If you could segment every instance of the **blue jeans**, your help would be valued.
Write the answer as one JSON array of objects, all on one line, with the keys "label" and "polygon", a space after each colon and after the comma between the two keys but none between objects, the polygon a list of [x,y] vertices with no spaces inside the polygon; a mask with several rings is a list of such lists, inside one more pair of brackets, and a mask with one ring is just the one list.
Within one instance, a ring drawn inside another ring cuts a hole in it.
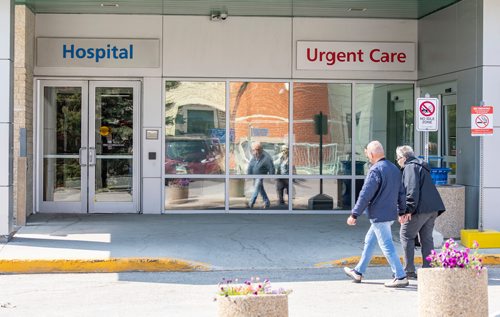
[{"label": "blue jeans", "polygon": [[270,207],[270,201],[264,188],[263,183],[263,179],[255,179],[254,182],[254,190],[250,199],[250,206],[254,205],[259,194],[260,193],[262,197],[266,207]]},{"label": "blue jeans", "polygon": [[370,220],[372,223],[365,237],[364,246],[361,258],[355,269],[358,273],[364,274],[372,257],[377,240],[379,245],[379,246],[390,265],[392,271],[395,275],[396,278],[402,278],[406,276],[404,269],[396,252],[392,237],[391,226],[394,221],[384,222],[373,222]]}]

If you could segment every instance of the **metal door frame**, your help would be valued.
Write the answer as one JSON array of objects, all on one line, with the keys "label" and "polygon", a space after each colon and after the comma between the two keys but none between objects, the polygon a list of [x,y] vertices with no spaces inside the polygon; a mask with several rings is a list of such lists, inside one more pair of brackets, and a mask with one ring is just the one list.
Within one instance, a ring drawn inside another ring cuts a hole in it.
[{"label": "metal door frame", "polygon": [[[139,148],[140,134],[141,130],[139,126],[139,109],[140,91],[141,83],[138,81],[118,81],[97,80],[93,81],[89,81],[89,126],[89,148],[95,148],[95,132],[90,123],[95,122],[95,114],[96,100],[95,96],[96,88],[101,87],[117,87],[132,88],[134,96],[133,101],[133,151],[132,155],[133,159],[132,182],[132,202],[95,202],[95,165],[89,164],[88,183],[88,194],[89,192],[88,209],[89,213],[137,213],[139,210],[138,206],[139,194],[139,158],[140,146]],[[92,151],[89,151],[89,163],[92,154]],[[96,160],[95,156],[93,159]]]},{"label": "metal door frame", "polygon": [[[138,213],[140,204],[140,154],[140,120],[141,90],[142,84],[140,80],[92,80],[70,79],[35,79],[36,83],[35,88],[36,101],[35,112],[35,138],[34,151],[35,157],[34,176],[34,211],[42,213]],[[95,133],[90,123],[95,121],[95,87],[128,87],[133,88],[134,97],[133,102],[133,145],[133,162],[132,179],[133,197],[132,202],[105,202],[95,203],[91,195],[95,190],[95,179],[91,178],[89,163],[89,144],[95,145]],[[80,153],[81,167],[81,196],[79,202],[53,202],[43,201],[43,159],[44,141],[43,143],[44,115],[43,100],[45,87],[81,87],[81,108],[82,112],[81,121],[82,141]]]}]

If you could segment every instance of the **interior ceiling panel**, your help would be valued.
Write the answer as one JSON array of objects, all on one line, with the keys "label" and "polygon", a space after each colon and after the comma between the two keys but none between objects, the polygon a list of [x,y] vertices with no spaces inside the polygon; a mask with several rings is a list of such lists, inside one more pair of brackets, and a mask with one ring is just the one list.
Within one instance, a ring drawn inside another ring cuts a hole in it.
[{"label": "interior ceiling panel", "polygon": [[16,4],[25,4],[35,13],[100,14],[152,14],[175,15],[208,15],[213,11],[222,11],[227,12],[228,16],[275,16],[288,17],[339,17],[411,19],[417,19],[455,3],[461,0],[120,0],[108,1],[86,0],[15,0]]}]

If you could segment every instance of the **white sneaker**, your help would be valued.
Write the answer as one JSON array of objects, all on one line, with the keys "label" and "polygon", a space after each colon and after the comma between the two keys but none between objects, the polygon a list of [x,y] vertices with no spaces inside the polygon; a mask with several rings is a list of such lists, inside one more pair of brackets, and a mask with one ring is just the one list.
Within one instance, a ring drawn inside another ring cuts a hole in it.
[{"label": "white sneaker", "polygon": [[350,269],[349,267],[344,267],[344,271],[346,275],[352,279],[354,283],[360,283],[362,279],[362,275],[357,273],[356,273],[354,269]]},{"label": "white sneaker", "polygon": [[385,287],[394,288],[403,288],[409,285],[408,279],[406,277],[402,279],[393,278],[395,279],[385,283]]}]

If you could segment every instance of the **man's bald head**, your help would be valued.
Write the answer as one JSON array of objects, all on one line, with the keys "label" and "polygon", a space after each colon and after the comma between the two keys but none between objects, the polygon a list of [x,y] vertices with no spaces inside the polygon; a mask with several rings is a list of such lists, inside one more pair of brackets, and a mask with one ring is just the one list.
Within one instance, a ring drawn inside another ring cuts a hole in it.
[{"label": "man's bald head", "polygon": [[261,143],[259,142],[253,142],[252,145],[252,154],[257,158],[259,158],[261,155],[263,151],[263,147]]},{"label": "man's bald head", "polygon": [[380,142],[376,140],[370,142],[367,146],[365,151],[368,158],[372,164],[373,164],[385,156],[384,148]]}]

